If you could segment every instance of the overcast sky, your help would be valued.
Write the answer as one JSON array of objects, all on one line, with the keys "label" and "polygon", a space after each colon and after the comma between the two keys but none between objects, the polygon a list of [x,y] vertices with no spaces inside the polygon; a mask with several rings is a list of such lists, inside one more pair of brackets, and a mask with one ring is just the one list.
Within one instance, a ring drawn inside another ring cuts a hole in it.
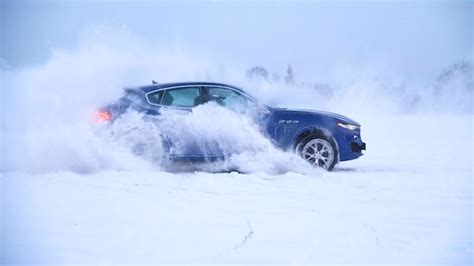
[{"label": "overcast sky", "polygon": [[7,1],[3,0],[1,6],[1,55],[4,63],[14,68],[40,63],[47,59],[54,49],[70,49],[76,45],[81,32],[92,27],[124,28],[153,45],[159,46],[172,46],[178,43],[196,53],[210,56],[221,64],[262,65],[272,71],[283,72],[288,62],[292,64],[296,73],[306,77],[332,69],[355,68],[359,66],[388,66],[403,75],[418,74],[427,77],[434,76],[445,66],[460,60],[473,57],[473,1],[428,1],[402,2],[398,1],[330,2],[266,2],[262,3],[240,2],[227,3],[218,1],[174,3],[170,2],[149,2],[77,1],[71,2]]}]

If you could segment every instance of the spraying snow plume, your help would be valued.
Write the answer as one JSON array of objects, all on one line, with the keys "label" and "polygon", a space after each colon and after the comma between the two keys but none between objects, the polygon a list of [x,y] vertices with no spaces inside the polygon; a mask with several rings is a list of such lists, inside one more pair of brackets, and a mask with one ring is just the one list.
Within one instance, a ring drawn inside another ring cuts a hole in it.
[{"label": "spraying snow plume", "polygon": [[[190,170],[219,171],[262,172],[277,174],[288,172],[311,173],[315,174],[319,171],[313,168],[294,153],[287,153],[277,149],[271,143],[260,131],[258,127],[249,117],[212,104],[206,104],[196,108],[193,112],[185,113],[169,110],[158,117],[152,117],[131,111],[123,115],[111,124],[91,124],[81,123],[50,128],[43,127],[7,135],[7,146],[10,156],[6,159],[5,170],[24,170],[37,173],[67,170],[83,173],[110,169],[121,170],[167,169],[172,170],[186,169]],[[215,151],[224,151],[222,160],[196,164],[191,168],[183,168],[179,165],[168,160],[169,153],[164,150],[163,136],[172,141],[174,151],[179,153],[186,149],[187,145],[197,144],[200,153],[211,156]]]},{"label": "spraying snow plume", "polygon": [[[275,174],[291,171],[303,173],[313,173],[318,172],[295,154],[282,151],[273,146],[269,139],[264,136],[261,129],[248,114],[237,113],[213,103],[208,103],[197,107],[191,112],[176,110],[163,110],[159,117],[149,116],[130,111],[120,117],[110,125],[106,125],[98,130],[100,137],[107,142],[121,147],[140,158],[150,161],[156,166],[170,170],[184,170],[225,171],[236,170],[242,172],[256,172],[260,171]],[[190,167],[169,161],[169,156],[182,154],[190,148],[210,159],[205,162],[197,162]],[[170,150],[165,150],[165,145],[173,144]],[[211,159],[216,155],[220,155],[218,160]]]},{"label": "spraying snow plume", "polygon": [[129,114],[106,133],[96,134],[95,126],[90,126],[92,115],[97,108],[117,99],[122,92],[121,88],[147,83],[154,79],[160,82],[195,80],[211,80],[240,85],[263,102],[279,106],[318,109],[354,114],[424,112],[472,112],[472,66],[470,62],[449,69],[426,89],[392,79],[372,79],[370,75],[365,75],[358,79],[341,80],[337,83],[327,85],[299,81],[296,71],[290,82],[284,79],[270,79],[248,80],[245,74],[245,67],[224,65],[181,48],[166,49],[153,47],[132,34],[113,34],[99,38],[84,38],[75,50],[57,51],[45,64],[16,69],[2,69],[2,149],[7,155],[2,160],[2,171],[18,170],[39,171],[71,170],[79,172],[97,171],[103,169],[127,169],[158,168],[162,166],[161,135],[156,132],[170,136],[178,144],[191,138],[204,150],[216,145],[227,154],[228,160],[219,165],[214,164],[211,169],[225,168],[246,171],[284,172],[290,170],[302,169],[299,161],[291,154],[276,150],[249,118],[212,105],[198,107],[190,114],[183,116],[167,112],[158,125],[147,120],[138,114]]},{"label": "spraying snow plume", "polygon": [[172,138],[177,145],[192,139],[205,150],[214,145],[225,150],[228,160],[219,164],[206,165],[204,170],[217,171],[232,169],[243,171],[261,171],[275,173],[290,171],[300,171],[301,161],[294,155],[277,150],[259,131],[257,127],[247,117],[216,106],[203,106],[184,116],[169,112],[164,114],[158,122],[136,113],[128,113],[107,129],[98,130],[92,120],[94,112],[100,107],[117,99],[122,92],[121,88],[142,83],[151,79],[168,80],[206,79],[207,72],[205,62],[178,49],[157,51],[130,36],[131,42],[126,46],[119,42],[88,44],[74,51],[58,52],[44,65],[2,72],[4,79],[2,88],[4,96],[4,127],[1,133],[4,141],[2,149],[8,156],[2,159],[2,171],[48,172],[62,170],[81,172],[90,172],[108,169],[160,169],[164,164],[161,136],[165,135]]}]

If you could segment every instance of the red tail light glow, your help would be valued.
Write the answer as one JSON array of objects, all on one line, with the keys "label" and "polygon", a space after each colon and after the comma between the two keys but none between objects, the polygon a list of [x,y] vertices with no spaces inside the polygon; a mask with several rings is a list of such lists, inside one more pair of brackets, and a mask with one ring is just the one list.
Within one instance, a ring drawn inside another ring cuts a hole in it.
[{"label": "red tail light glow", "polygon": [[112,117],[111,113],[107,111],[98,111],[96,112],[95,121],[98,122],[104,122],[111,121]]}]

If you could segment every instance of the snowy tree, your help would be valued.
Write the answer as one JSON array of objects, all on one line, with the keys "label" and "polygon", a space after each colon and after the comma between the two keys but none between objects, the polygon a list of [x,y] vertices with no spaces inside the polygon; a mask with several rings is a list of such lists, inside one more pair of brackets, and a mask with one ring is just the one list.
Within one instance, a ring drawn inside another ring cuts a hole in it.
[{"label": "snowy tree", "polygon": [[291,65],[288,65],[285,78],[285,82],[288,84],[294,84],[294,73],[292,68]]},{"label": "snowy tree", "polygon": [[248,80],[268,80],[269,73],[268,72],[264,67],[260,66],[256,66],[247,70],[246,75]]},{"label": "snowy tree", "polygon": [[472,105],[474,98],[474,92],[473,69],[472,62],[464,60],[451,65],[441,72],[441,73],[436,79],[434,86],[434,90],[435,96],[439,102],[437,104],[437,108],[441,110],[445,109],[445,110],[466,112],[471,113],[474,111]]},{"label": "snowy tree", "polygon": [[330,84],[324,83],[315,83],[314,82],[313,87],[322,97],[328,98],[332,97],[333,93],[334,93],[334,89]]},{"label": "snowy tree", "polygon": [[441,72],[441,74],[437,77],[436,82],[441,83],[447,82],[454,79],[462,78],[466,79],[471,82],[472,82],[472,74],[473,69],[472,64],[470,61],[465,60],[458,62],[449,66]]},{"label": "snowy tree", "polygon": [[273,72],[275,73],[272,73],[272,81],[275,82],[279,82],[280,81],[280,77],[277,73]]}]

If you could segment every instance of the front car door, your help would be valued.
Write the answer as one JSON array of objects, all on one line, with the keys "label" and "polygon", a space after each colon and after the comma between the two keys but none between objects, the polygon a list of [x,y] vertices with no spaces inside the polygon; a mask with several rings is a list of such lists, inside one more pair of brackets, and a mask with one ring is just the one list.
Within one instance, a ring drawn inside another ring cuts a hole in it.
[{"label": "front car door", "polygon": [[184,86],[182,87],[174,87],[163,89],[158,90],[147,94],[147,99],[150,104],[154,106],[163,107],[169,107],[173,108],[180,109],[190,110],[201,103],[201,86]]},{"label": "front car door", "polygon": [[186,115],[193,110],[192,108],[202,103],[201,90],[201,86],[197,85],[191,85],[187,86],[173,87],[158,90],[147,94],[147,99],[149,103],[159,110],[160,115],[164,113],[167,115],[157,117],[161,132],[165,148],[169,156],[176,159],[198,158],[203,156],[199,142],[193,134],[192,129],[184,120]]},{"label": "front car door", "polygon": [[254,100],[238,91],[231,88],[226,87],[214,86],[205,86],[204,96],[207,101],[213,101],[220,105],[228,108],[238,112],[242,112],[248,110],[249,107],[256,107],[256,104]]},{"label": "front car door", "polygon": [[254,122],[259,126],[261,133],[267,136],[271,135],[269,129],[270,129],[269,124],[270,126],[271,112],[267,108],[259,104],[251,97],[236,89],[230,87],[218,86],[207,86],[204,88],[203,95],[204,99],[207,100],[213,101],[220,105],[235,111],[241,113],[245,114],[251,117]]}]

